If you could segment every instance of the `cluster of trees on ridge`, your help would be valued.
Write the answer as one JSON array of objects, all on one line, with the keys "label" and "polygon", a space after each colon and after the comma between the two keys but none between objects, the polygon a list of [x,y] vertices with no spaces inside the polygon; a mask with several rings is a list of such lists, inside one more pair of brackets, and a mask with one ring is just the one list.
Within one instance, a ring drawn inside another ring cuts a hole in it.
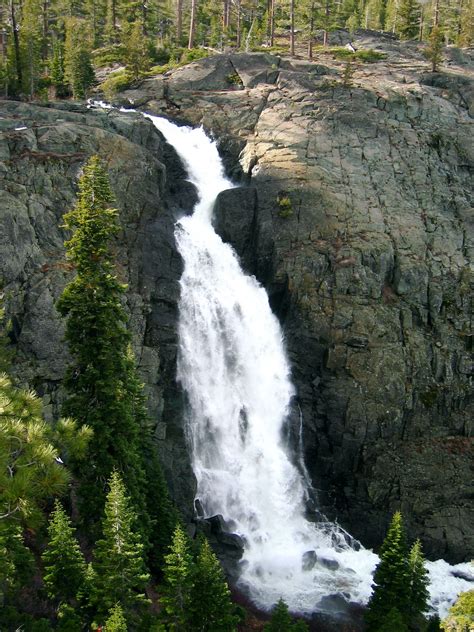
[{"label": "cluster of trees on ridge", "polygon": [[226,46],[246,50],[270,50],[276,46],[279,51],[295,53],[295,46],[305,44],[311,59],[317,33],[323,34],[323,42],[327,45],[329,32],[339,28],[366,28],[395,33],[403,39],[434,40],[469,47],[474,41],[474,0],[297,0],[223,0],[219,3],[205,0],[0,0],[0,92],[3,96],[62,97],[71,95],[81,99],[94,82],[94,68],[114,63],[125,65],[128,72],[115,78],[118,87],[150,70],[160,71],[160,65],[187,62],[209,53],[209,48],[223,50]]},{"label": "cluster of trees on ridge", "polygon": [[[35,394],[15,386],[7,373],[11,356],[7,336],[0,336],[0,630],[32,632],[98,630],[109,632],[234,632],[244,619],[245,611],[234,604],[217,558],[203,537],[191,542],[170,499],[157,456],[157,451],[130,345],[130,336],[122,300],[126,288],[117,281],[110,241],[119,226],[107,173],[96,155],[83,168],[76,207],[64,216],[65,225],[73,234],[65,246],[75,274],[58,301],[58,310],[66,319],[66,338],[73,360],[65,381],[67,393],[63,408],[65,417],[51,426],[42,419],[41,403]],[[446,621],[427,620],[427,576],[419,542],[408,551],[400,513],[395,514],[381,550],[381,561],[374,576],[374,590],[365,618],[370,632],[442,630],[468,632],[474,623],[474,590],[462,595]],[[275,607],[270,622],[264,625],[264,632],[304,632],[308,627],[303,620],[294,621],[282,599]]]}]

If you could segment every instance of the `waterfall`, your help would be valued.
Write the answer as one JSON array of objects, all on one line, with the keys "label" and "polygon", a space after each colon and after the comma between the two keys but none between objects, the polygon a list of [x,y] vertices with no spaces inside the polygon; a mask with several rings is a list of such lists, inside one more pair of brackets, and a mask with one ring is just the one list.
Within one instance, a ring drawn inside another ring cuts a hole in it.
[{"label": "waterfall", "polygon": [[[253,277],[245,275],[232,248],[223,243],[212,227],[212,210],[217,193],[233,186],[226,178],[216,145],[202,130],[176,126],[165,119],[145,114],[178,152],[198,193],[199,199],[192,216],[183,217],[176,224],[176,243],[184,262],[179,309],[178,379],[186,393],[189,405],[187,428],[193,467],[197,481],[197,494],[206,516],[222,514],[232,529],[242,537],[245,545],[239,582],[257,605],[269,609],[281,596],[293,611],[308,613],[325,609],[325,598],[335,594],[347,601],[367,602],[371,592],[372,574],[379,557],[360,546],[334,523],[311,522],[306,516],[307,483],[303,474],[293,465],[283,433],[294,391],[281,328],[271,311],[265,291]],[[432,606],[443,614],[459,592],[473,587],[474,574],[468,564],[457,565],[456,572],[445,561],[429,563]]]}]

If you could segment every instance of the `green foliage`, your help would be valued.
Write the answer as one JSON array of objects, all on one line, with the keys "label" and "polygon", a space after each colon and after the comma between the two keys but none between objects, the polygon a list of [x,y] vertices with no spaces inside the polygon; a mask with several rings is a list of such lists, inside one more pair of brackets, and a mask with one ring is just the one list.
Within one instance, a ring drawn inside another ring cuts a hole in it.
[{"label": "green foliage", "polygon": [[53,56],[51,61],[50,70],[51,80],[52,84],[55,88],[56,93],[56,97],[62,97],[67,95],[68,91],[66,83],[65,73],[64,48],[62,42],[56,40],[53,50]]},{"label": "green foliage", "polygon": [[77,276],[68,284],[58,302],[57,308],[63,316],[67,316],[66,339],[76,363],[69,369],[65,384],[69,394],[63,409],[77,419],[90,425],[95,433],[87,464],[75,463],[75,468],[80,480],[79,491],[82,503],[82,514],[90,524],[95,523],[102,512],[104,497],[104,483],[116,467],[122,475],[134,504],[145,520],[144,533],[148,527],[145,500],[144,470],[140,450],[140,429],[135,410],[137,381],[133,358],[129,350],[130,335],[126,328],[126,316],[120,300],[126,288],[114,275],[113,258],[110,247],[110,240],[118,231],[117,211],[111,207],[112,195],[107,175],[98,157],[94,156],[87,163],[79,183],[79,194],[76,207],[64,216],[65,226],[75,232],[66,244],[68,256],[75,264]]},{"label": "green foliage", "polygon": [[381,621],[380,625],[376,628],[378,632],[409,632],[409,629],[404,621],[403,617],[399,610],[394,606],[386,615]]},{"label": "green foliage", "polygon": [[409,553],[408,559],[410,574],[409,616],[409,620],[412,625],[417,623],[420,627],[424,620],[424,614],[428,609],[429,593],[428,589],[429,583],[429,578],[425,563],[420,541],[418,539],[413,545]]},{"label": "green foliage", "polygon": [[264,626],[264,632],[304,632],[308,630],[308,628],[305,622],[301,620],[295,621],[291,616],[288,610],[288,606],[281,597],[280,599],[274,607],[272,611],[272,614],[270,622]]},{"label": "green foliage", "polygon": [[125,50],[124,46],[121,44],[113,44],[93,50],[91,53],[91,59],[96,67],[100,67],[109,66],[115,63],[120,63],[124,60]]},{"label": "green foliage", "polygon": [[189,539],[180,525],[176,525],[169,553],[165,556],[164,581],[161,601],[163,618],[169,629],[175,632],[187,632],[189,619],[188,614],[192,596],[194,563],[190,547]]},{"label": "green foliage", "polygon": [[22,15],[20,30],[20,40],[21,60],[23,68],[22,76],[23,80],[22,91],[33,99],[37,89],[41,72],[43,67],[42,63],[41,54],[43,43],[43,35],[41,27],[41,4],[36,0],[25,0]]},{"label": "green foliage", "polygon": [[280,192],[277,198],[278,210],[278,216],[281,218],[290,218],[293,214],[293,208],[291,200],[287,192]]},{"label": "green foliage", "polygon": [[460,594],[456,602],[451,608],[447,617],[441,622],[441,629],[447,632],[471,632],[474,627],[474,589]]},{"label": "green foliage", "polygon": [[430,33],[428,45],[424,52],[425,57],[431,62],[431,72],[437,72],[443,56],[443,44],[444,38],[442,30],[438,27],[434,27]]},{"label": "green foliage", "polygon": [[126,70],[119,70],[109,74],[106,80],[100,84],[100,88],[104,93],[107,99],[112,100],[116,94],[132,87],[134,82],[133,76]]},{"label": "green foliage", "polygon": [[144,33],[144,27],[142,22],[136,20],[132,25],[128,25],[123,37],[124,41],[124,60],[126,64],[126,69],[135,81],[149,69],[150,61],[148,51],[148,43]]},{"label": "green foliage", "polygon": [[241,86],[242,84],[242,80],[239,74],[237,73],[232,73],[226,76],[226,82],[230,85]]},{"label": "green foliage", "polygon": [[380,553],[381,560],[374,573],[374,591],[368,605],[366,616],[369,632],[382,630],[389,632],[393,630],[424,629],[426,625],[424,614],[427,610],[429,597],[428,588],[429,582],[421,547],[421,543],[417,540],[408,552],[401,512],[395,512],[386,537],[383,543]]},{"label": "green foliage", "polygon": [[65,604],[75,604],[77,596],[84,583],[86,568],[84,557],[74,535],[74,529],[69,518],[61,504],[56,500],[54,511],[51,516],[48,531],[49,538],[46,550],[43,554],[44,570],[43,580],[49,597]]},{"label": "green foliage", "polygon": [[272,610],[272,615],[271,620],[264,628],[264,632],[285,632],[291,630],[292,622],[292,618],[288,610],[288,606],[281,597]]},{"label": "green foliage", "polygon": [[10,328],[10,322],[6,319],[4,310],[2,306],[3,295],[0,291],[0,373],[7,373],[10,367],[13,354],[8,337],[8,332]]},{"label": "green foliage", "polygon": [[417,36],[419,31],[420,11],[420,6],[417,0],[400,0],[398,10],[397,21],[398,31],[400,34],[402,39],[408,40]]},{"label": "green foliage", "polygon": [[43,518],[43,502],[54,495],[61,494],[66,488],[69,476],[65,468],[58,462],[59,452],[51,443],[51,430],[41,418],[41,403],[34,393],[14,388],[9,378],[4,374],[0,374],[0,464],[0,521],[21,520],[31,526],[39,525]]},{"label": "green foliage", "polygon": [[127,625],[125,617],[121,606],[118,602],[114,607],[110,609],[110,615],[105,624],[104,632],[127,632]]},{"label": "green foliage", "polygon": [[61,632],[77,632],[84,627],[82,619],[77,608],[67,604],[61,603],[58,608],[57,615],[57,624],[55,629]]},{"label": "green foliage", "polygon": [[144,560],[144,546],[137,528],[138,518],[132,507],[121,478],[115,470],[109,481],[110,489],[107,495],[104,518],[102,524],[102,539],[98,540],[95,547],[93,564],[94,574],[91,601],[95,606],[99,617],[104,616],[119,603],[127,617],[134,618],[142,607],[148,603],[144,590],[149,579]]},{"label": "green foliage", "polygon": [[358,50],[354,53],[344,47],[331,47],[330,52],[335,58],[343,60],[358,60],[367,63],[374,63],[382,60],[386,58],[386,54],[382,52],[371,49],[364,49]]},{"label": "green foliage", "polygon": [[433,615],[435,616],[430,617],[427,624],[426,631],[427,632],[440,632],[441,630],[441,626],[440,628],[441,623],[440,619],[438,615]]},{"label": "green foliage", "polygon": [[208,630],[215,632],[231,632],[236,630],[237,620],[234,606],[231,600],[230,593],[220,564],[206,539],[202,539],[193,572],[193,587],[188,612],[189,622],[189,629],[198,632],[204,632]]},{"label": "green foliage", "polygon": [[[58,311],[67,317],[66,338],[75,361],[66,378],[68,394],[64,409],[93,428],[95,434],[87,464],[74,460],[74,468],[78,477],[81,513],[88,529],[93,533],[104,506],[104,483],[116,469],[122,477],[134,509],[140,516],[139,528],[145,548],[151,543],[150,564],[158,572],[177,520],[177,514],[171,502],[157,456],[157,447],[146,411],[143,387],[138,378],[130,342],[126,316],[121,300],[126,288],[114,275],[114,260],[110,244],[112,238],[119,230],[117,210],[112,207],[113,198],[107,174],[98,157],[94,156],[88,162],[80,179],[78,200],[75,208],[64,216],[65,226],[74,232],[66,244],[68,256],[75,264],[76,276],[65,289],[58,303]],[[116,604],[116,598],[108,606]]]},{"label": "green foliage", "polygon": [[353,83],[353,76],[355,71],[354,67],[350,61],[347,61],[344,68],[342,76],[342,82],[343,86],[347,88],[352,87]]},{"label": "green foliage", "polygon": [[[33,556],[24,543],[21,527],[17,524],[5,521],[0,521],[0,603],[4,604],[10,601],[15,601],[15,597],[19,590],[29,584],[34,572],[34,561]],[[8,613],[4,609],[0,609],[0,629],[7,629],[7,619]]]},{"label": "green foliage", "polygon": [[409,606],[410,592],[410,569],[408,559],[408,552],[401,512],[396,512],[393,517],[385,539],[382,545],[380,553],[380,562],[375,570],[374,579],[374,590],[369,602],[366,617],[369,631],[377,631],[387,615],[394,608],[400,612],[406,623]]},{"label": "green foliage", "polygon": [[66,21],[66,32],[64,57],[65,77],[69,84],[74,98],[84,98],[88,90],[93,84],[95,80],[95,76],[91,61],[89,35],[86,22],[77,18],[71,18]]}]

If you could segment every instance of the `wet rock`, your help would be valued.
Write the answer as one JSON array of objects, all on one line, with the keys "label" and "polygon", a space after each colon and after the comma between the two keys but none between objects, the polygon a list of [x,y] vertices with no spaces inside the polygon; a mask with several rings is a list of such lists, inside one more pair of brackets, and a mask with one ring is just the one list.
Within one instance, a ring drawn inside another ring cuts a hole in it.
[{"label": "wet rock", "polygon": [[318,560],[318,556],[314,550],[309,550],[311,551],[307,551],[303,554],[302,561],[302,568],[304,571],[308,571],[313,569],[316,564]]}]

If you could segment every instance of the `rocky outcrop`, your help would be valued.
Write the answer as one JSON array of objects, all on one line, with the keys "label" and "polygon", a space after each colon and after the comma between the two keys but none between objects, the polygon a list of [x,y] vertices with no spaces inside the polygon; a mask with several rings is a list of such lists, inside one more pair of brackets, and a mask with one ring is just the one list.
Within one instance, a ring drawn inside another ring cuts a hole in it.
[{"label": "rocky outcrop", "polygon": [[[284,326],[303,422],[305,457],[322,509],[367,545],[379,545],[392,511],[403,509],[411,537],[421,536],[427,553],[454,561],[471,558],[474,552],[473,462],[472,333],[473,266],[471,68],[467,54],[451,55],[440,77],[431,75],[417,43],[401,45],[393,39],[364,32],[355,41],[357,47],[372,46],[386,53],[386,60],[356,66],[352,87],[341,85],[344,63],[323,52],[314,63],[263,54],[217,56],[147,81],[117,99],[192,124],[202,124],[217,137],[228,171],[244,186],[220,195],[216,208],[216,227],[241,255],[244,266],[268,288],[271,301]],[[53,109],[7,104],[9,120],[0,122],[7,142],[1,145],[3,197],[1,217],[8,235],[0,246],[9,313],[14,314],[12,335],[18,344],[17,371],[41,393],[53,414],[66,358],[61,350],[61,325],[54,312],[54,301],[69,275],[62,248],[61,213],[72,204],[75,180],[83,155],[99,150],[108,161],[125,229],[117,243],[123,278],[129,282],[128,304],[139,359],[173,491],[184,507],[193,493],[181,422],[181,400],[174,381],[177,281],[181,270],[172,235],[173,217],[188,210],[193,195],[174,156],[148,122],[131,115]]]}]

